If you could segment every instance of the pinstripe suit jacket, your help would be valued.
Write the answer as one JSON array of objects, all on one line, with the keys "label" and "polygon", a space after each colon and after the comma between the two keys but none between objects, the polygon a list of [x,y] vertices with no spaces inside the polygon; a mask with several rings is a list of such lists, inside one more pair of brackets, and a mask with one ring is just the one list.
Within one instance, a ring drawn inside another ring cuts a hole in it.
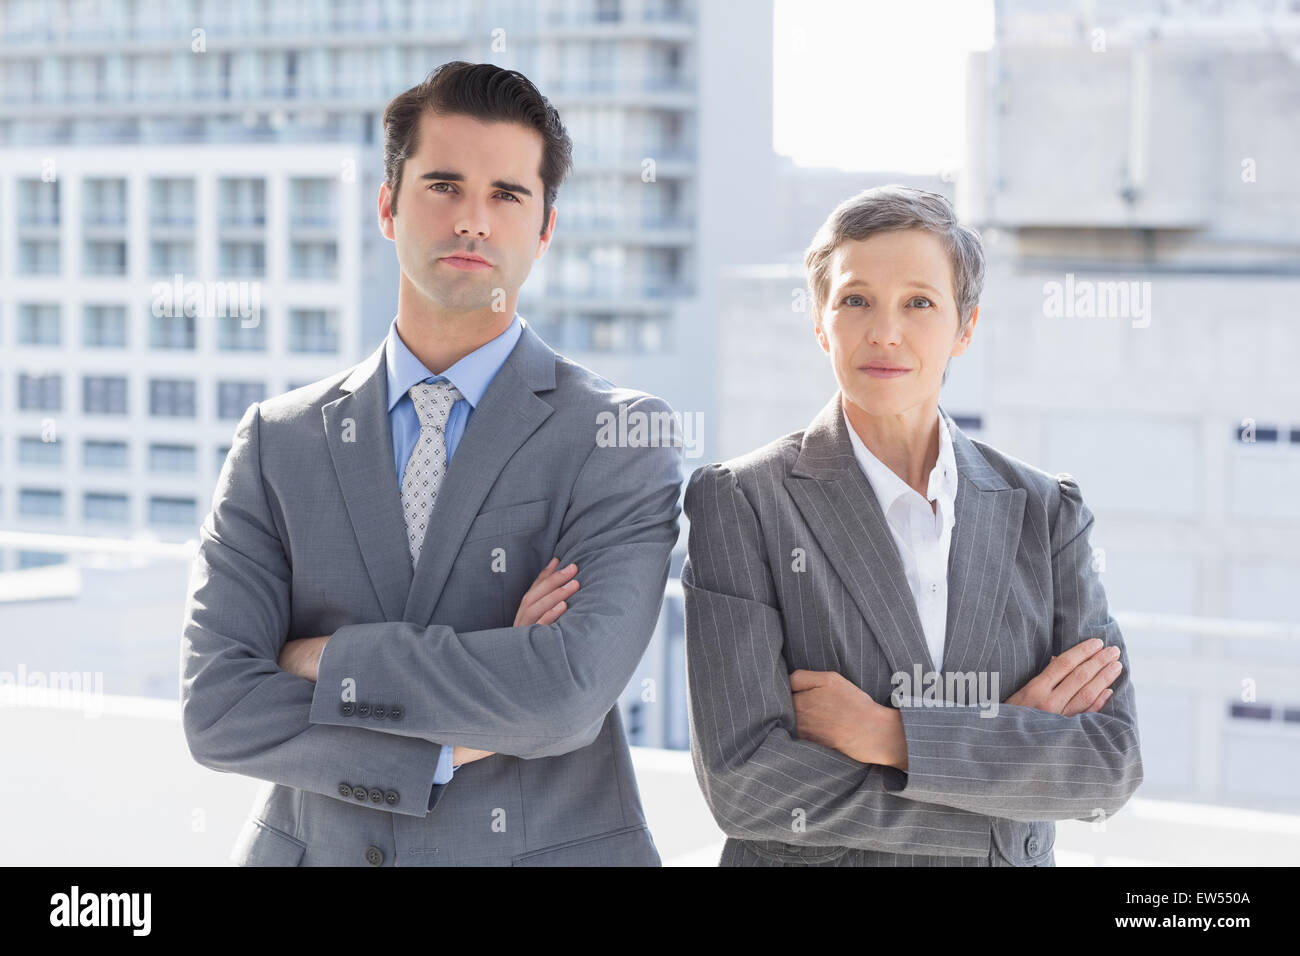
[{"label": "pinstripe suit jacket", "polygon": [[1017,705],[956,705],[955,688],[941,687],[928,706],[920,694],[896,697],[907,741],[908,770],[863,763],[797,735],[788,677],[793,669],[836,670],[880,703],[891,704],[894,674],[935,671],[901,561],[875,494],[854,456],[837,393],[808,427],[733,460],[696,469],[688,484],[683,508],[690,522],[688,556],[683,568],[691,746],[696,775],[714,817],[727,835],[720,865],[1054,865],[1055,819],[1103,820],[1121,808],[1143,780],[1134,691],[1122,634],[1110,614],[1088,541],[1093,519],[1072,476],[1052,476],[966,437],[941,408],[952,435],[959,479],[949,565],[949,599],[943,671],[997,676],[997,702],[1009,697],[1064,650],[1093,636],[1120,647],[1123,669],[1101,711],[1068,717]]}]

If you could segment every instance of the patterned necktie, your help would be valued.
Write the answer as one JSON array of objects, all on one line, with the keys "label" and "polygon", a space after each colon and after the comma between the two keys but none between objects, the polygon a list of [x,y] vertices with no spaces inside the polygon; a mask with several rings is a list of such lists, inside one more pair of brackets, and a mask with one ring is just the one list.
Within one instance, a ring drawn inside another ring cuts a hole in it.
[{"label": "patterned necktie", "polygon": [[401,488],[402,502],[413,567],[417,566],[438,490],[446,471],[446,427],[451,407],[464,396],[450,382],[443,381],[431,384],[419,383],[409,390],[421,425],[419,436],[405,467]]}]

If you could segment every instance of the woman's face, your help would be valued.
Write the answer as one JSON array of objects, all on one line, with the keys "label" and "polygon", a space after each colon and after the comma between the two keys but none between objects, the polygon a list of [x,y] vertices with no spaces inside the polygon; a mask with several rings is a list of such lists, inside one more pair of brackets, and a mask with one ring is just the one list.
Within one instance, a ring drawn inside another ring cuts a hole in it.
[{"label": "woman's face", "polygon": [[950,260],[938,237],[923,229],[906,229],[877,233],[866,239],[846,241],[831,254],[828,298],[814,330],[820,346],[830,355],[841,390],[868,415],[897,416],[937,399],[949,357],[961,355],[969,345],[978,310],[961,336]]}]

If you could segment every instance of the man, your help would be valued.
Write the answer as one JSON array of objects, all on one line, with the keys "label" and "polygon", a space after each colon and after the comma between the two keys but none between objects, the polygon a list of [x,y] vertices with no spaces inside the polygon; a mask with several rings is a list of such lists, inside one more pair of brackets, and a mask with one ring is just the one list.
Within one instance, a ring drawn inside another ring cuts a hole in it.
[{"label": "man", "polygon": [[385,112],[385,179],[378,202],[379,227],[395,244],[401,271],[398,311],[385,342],[360,364],[322,381],[251,406],[243,416],[217,486],[193,571],[182,644],[183,725],[191,752],[202,765],[269,781],[231,856],[240,865],[659,865],[660,859],[645,822],[616,701],[643,655],[657,619],[680,514],[680,443],[619,447],[598,438],[604,414],[673,415],[660,398],[614,385],[553,352],[515,311],[519,288],[554,236],[556,192],[570,165],[571,144],[555,110],[524,76],[491,65],[452,62],[392,101]]}]

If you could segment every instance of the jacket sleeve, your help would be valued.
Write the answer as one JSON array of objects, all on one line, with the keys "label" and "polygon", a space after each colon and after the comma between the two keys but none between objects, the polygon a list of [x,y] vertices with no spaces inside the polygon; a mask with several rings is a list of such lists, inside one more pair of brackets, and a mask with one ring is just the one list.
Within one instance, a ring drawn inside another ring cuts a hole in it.
[{"label": "jacket sleeve", "polygon": [[360,728],[319,725],[309,720],[314,684],[279,668],[278,659],[288,634],[291,570],[262,482],[259,446],[260,408],[256,402],[243,414],[217,484],[210,512],[201,527],[199,549],[192,565],[180,649],[182,727],[191,753],[200,764],[220,772],[233,772],[355,803],[350,787],[382,794],[382,803],[367,798],[366,806],[405,815],[426,816],[441,789],[432,783],[441,750],[439,745],[419,739],[374,734]]},{"label": "jacket sleeve", "polygon": [[1096,820],[1114,815],[1142,783],[1143,775],[1131,666],[1119,626],[1111,616],[1089,539],[1095,520],[1072,476],[1058,475],[1059,501],[1052,528],[1053,656],[1093,637],[1120,648],[1121,673],[1110,686],[1113,693],[1099,711],[1067,717],[1023,706],[1000,704],[995,717],[981,717],[979,707],[900,707],[907,741],[908,771],[886,768],[887,786],[892,793],[914,800],[942,804],[1020,821],[1071,819]]},{"label": "jacket sleeve", "polygon": [[[577,475],[555,550],[563,567],[576,562],[580,586],[556,623],[459,632],[441,623],[424,627],[404,621],[345,625],[332,635],[321,658],[309,719],[315,724],[347,726],[359,720],[340,711],[340,690],[346,677],[355,680],[358,697],[376,686],[391,698],[408,702],[403,720],[362,724],[387,736],[408,735],[430,741],[444,741],[523,758],[553,757],[593,743],[649,644],[659,616],[672,550],[679,533],[682,449],[678,443],[621,447],[596,443]],[[629,414],[672,415],[665,401],[647,394],[630,403]]]}]

